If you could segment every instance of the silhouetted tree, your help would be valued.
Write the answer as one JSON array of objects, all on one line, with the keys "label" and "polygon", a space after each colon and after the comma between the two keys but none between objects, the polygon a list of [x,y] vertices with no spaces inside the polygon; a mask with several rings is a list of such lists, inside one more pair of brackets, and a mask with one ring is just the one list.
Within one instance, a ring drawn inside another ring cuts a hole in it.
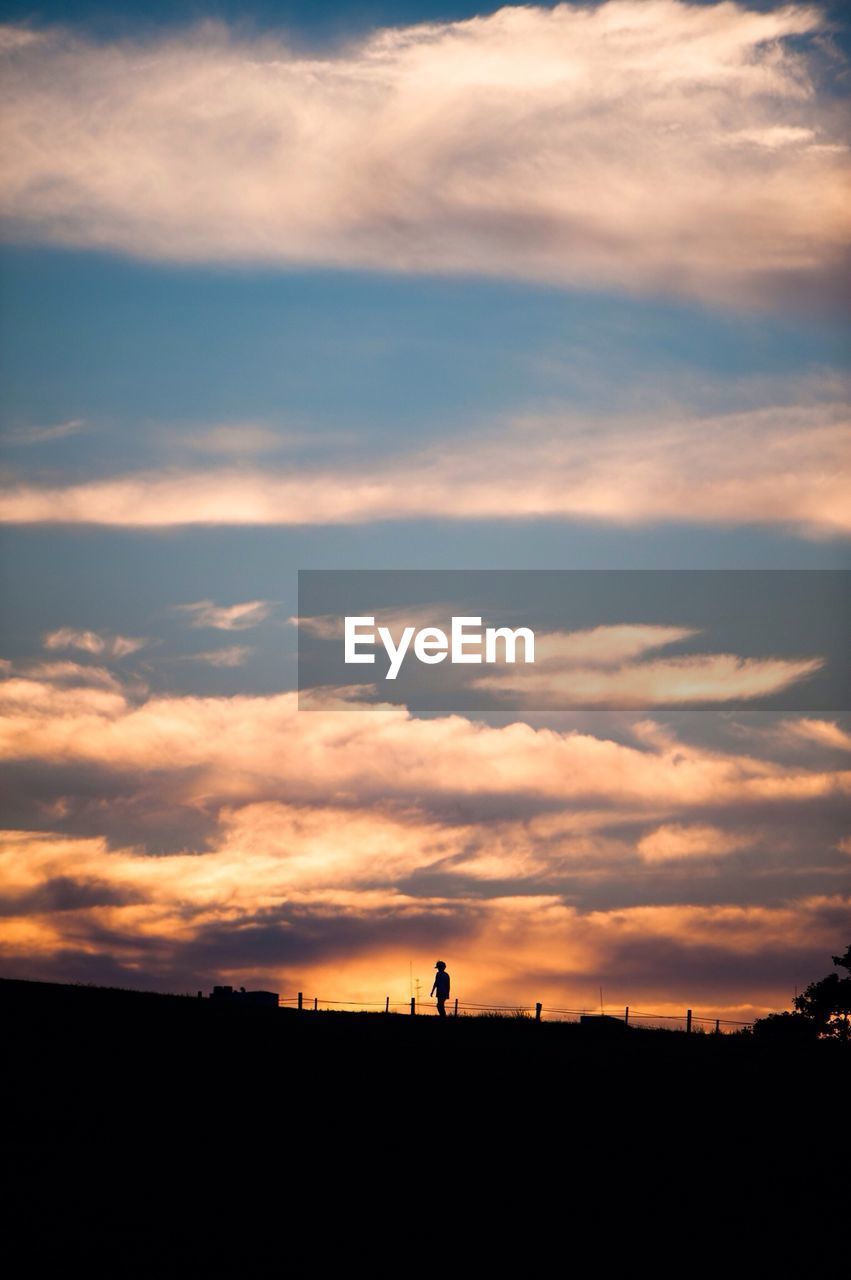
[{"label": "silhouetted tree", "polygon": [[831,957],[834,965],[847,971],[848,977],[832,973],[808,986],[802,994],[795,997],[793,1003],[795,1011],[769,1015],[754,1024],[754,1034],[762,1038],[780,1037],[800,1041],[822,1037],[832,1037],[847,1041],[851,1039],[851,950],[850,944],[843,955]]},{"label": "silhouetted tree", "polygon": [[842,956],[832,956],[833,965],[845,969],[848,975],[843,977],[836,973],[829,974],[821,980],[811,984],[793,1002],[797,1011],[814,1021],[822,1035],[831,1035],[844,1040],[851,1038],[851,1024],[848,1019],[851,1014],[851,944]]}]

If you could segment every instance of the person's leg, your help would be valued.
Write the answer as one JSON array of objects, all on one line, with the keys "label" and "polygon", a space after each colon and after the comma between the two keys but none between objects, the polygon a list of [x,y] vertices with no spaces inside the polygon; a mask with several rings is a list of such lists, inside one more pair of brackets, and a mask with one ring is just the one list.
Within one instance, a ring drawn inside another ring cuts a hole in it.
[{"label": "person's leg", "polygon": [[446,1017],[445,1008],[445,998],[438,997],[437,1001],[438,1015],[444,1018]]}]

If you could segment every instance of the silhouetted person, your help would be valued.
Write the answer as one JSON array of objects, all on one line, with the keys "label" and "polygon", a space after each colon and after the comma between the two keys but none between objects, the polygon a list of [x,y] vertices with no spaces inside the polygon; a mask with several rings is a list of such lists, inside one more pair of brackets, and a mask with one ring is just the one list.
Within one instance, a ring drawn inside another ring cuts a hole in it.
[{"label": "silhouetted person", "polygon": [[430,995],[436,994],[438,1014],[441,1017],[446,1017],[445,1005],[450,993],[450,976],[443,961],[439,959],[434,967],[437,971],[434,983]]}]

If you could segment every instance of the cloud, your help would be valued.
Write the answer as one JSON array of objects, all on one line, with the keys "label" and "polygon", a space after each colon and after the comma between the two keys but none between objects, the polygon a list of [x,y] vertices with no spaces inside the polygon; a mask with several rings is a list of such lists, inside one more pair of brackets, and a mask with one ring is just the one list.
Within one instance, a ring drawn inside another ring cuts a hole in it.
[{"label": "cloud", "polygon": [[133,702],[119,689],[14,677],[0,685],[0,746],[11,795],[30,798],[30,819],[63,831],[10,830],[0,835],[0,947],[7,972],[187,989],[222,980],[354,1000],[404,996],[410,958],[446,949],[467,999],[583,1004],[604,984],[608,999],[663,1012],[687,1003],[733,1017],[781,1005],[840,946],[848,912],[846,837],[849,771],[691,743],[656,724],[639,722],[632,743],[589,732],[478,724],[457,716],[415,720],[404,709],[300,711],[295,694],[206,698],[165,696]]},{"label": "cloud", "polygon": [[[9,485],[0,496],[0,520],[7,522],[73,522],[142,527],[189,524],[268,525],[346,524],[389,519],[583,519],[631,525],[671,521],[728,525],[754,523],[793,526],[807,536],[834,536],[851,532],[849,494],[849,416],[846,406],[814,404],[764,408],[741,413],[658,421],[580,418],[560,414],[521,423],[511,430],[438,442],[419,452],[363,459],[345,466],[296,466],[286,469],[146,472],[58,486]],[[184,610],[213,610],[212,602],[202,601]]]},{"label": "cloud", "polygon": [[[342,864],[340,822],[325,812],[255,812],[235,817],[243,837],[232,844],[229,830],[220,847],[202,856],[145,857],[131,848],[108,849],[101,839],[69,839],[52,832],[0,832],[1,912],[0,949],[5,961],[39,976],[80,976],[93,957],[122,976],[123,985],[178,983],[181,990],[217,980],[244,981],[248,975],[285,994],[311,987],[327,1000],[402,1001],[407,995],[408,961],[414,953],[418,972],[424,956],[451,945],[453,982],[462,999],[531,1005],[537,997],[548,1006],[598,1007],[598,984],[605,984],[607,1001],[681,1014],[687,1002],[701,1012],[743,1016],[786,1004],[793,981],[812,972],[836,944],[851,898],[813,895],[777,906],[678,905],[581,912],[557,895],[506,893],[488,900],[433,898],[427,901],[389,888],[369,888],[369,877],[391,879],[440,835],[354,814],[348,865]],[[334,887],[335,878],[354,870],[355,880],[346,888]],[[316,867],[317,884],[309,885],[306,870]]]},{"label": "cloud", "polygon": [[846,751],[851,750],[851,735],[834,722],[806,717],[802,717],[784,721],[780,727],[781,732],[796,738],[802,739],[824,747]]},{"label": "cloud", "polygon": [[272,602],[259,600],[239,603],[229,606],[218,606],[211,600],[201,601],[173,606],[174,611],[182,614],[188,618],[193,627],[218,629],[227,631],[242,630],[253,628],[268,618],[272,607]]},{"label": "cloud", "polygon": [[[450,603],[442,602],[403,606],[371,607],[370,617],[374,619],[373,634],[377,635],[378,627],[384,627],[389,631],[395,643],[399,643],[403,630],[412,626],[418,630],[430,626],[438,627],[449,633],[451,629],[451,620],[454,606]],[[343,615],[323,614],[321,615],[291,616],[287,622],[309,636],[324,640],[343,640],[345,633],[345,619]],[[376,646],[382,642],[376,638]]]},{"label": "cloud", "polygon": [[5,679],[17,678],[33,688],[42,683],[71,691],[91,687],[113,691],[125,697],[142,698],[149,693],[149,687],[146,682],[136,676],[126,677],[123,673],[119,675],[103,666],[62,659],[53,661],[32,661],[22,660],[0,663],[0,672]]},{"label": "cloud", "polygon": [[742,840],[741,834],[726,831],[707,825],[664,824],[642,838],[637,845],[640,856],[647,862],[664,862],[689,858],[722,856],[735,851],[749,842]]},{"label": "cloud", "polygon": [[49,442],[77,434],[85,428],[85,420],[76,418],[55,425],[44,427],[25,427],[7,433],[4,437],[4,443],[15,445],[30,445]]},{"label": "cloud", "polygon": [[698,634],[696,630],[679,627],[642,625],[615,625],[574,632],[543,632],[535,638],[535,665],[498,663],[491,673],[475,678],[472,685],[531,705],[635,707],[683,703],[715,703],[759,697],[781,691],[815,673],[824,665],[823,660],[744,659],[733,654],[702,654],[646,659],[646,653]]},{"label": "cloud", "polygon": [[292,615],[287,619],[287,623],[309,635],[320,639],[331,640],[341,639],[344,635],[344,619],[338,615],[330,615],[298,616]]},{"label": "cloud", "polygon": [[32,680],[59,682],[67,682],[71,685],[77,686],[90,684],[119,691],[124,688],[120,680],[105,668],[85,665],[69,661],[60,661],[49,663],[30,663],[16,668],[19,673]]},{"label": "cloud", "polygon": [[699,632],[690,628],[641,624],[622,624],[618,625],[603,625],[584,630],[567,632],[560,631],[535,633],[535,660],[537,666],[559,667],[563,664],[581,664],[594,667],[617,667],[624,661],[640,657],[648,652],[695,636]]},{"label": "cloud", "polygon": [[77,630],[65,627],[46,633],[43,637],[43,647],[49,650],[76,649],[87,653],[117,657],[124,657],[138,651],[148,643],[147,639],[118,635],[108,636],[89,630]]},{"label": "cloud", "polygon": [[381,799],[468,798],[479,803],[524,797],[582,805],[613,800],[628,810],[671,811],[698,805],[758,804],[782,798],[791,801],[846,794],[851,787],[851,771],[775,763],[755,755],[718,752],[645,728],[640,747],[584,732],[559,733],[517,722],[497,729],[456,716],[415,719],[402,707],[381,706],[364,710],[328,702],[320,711],[300,712],[297,693],[219,698],[151,696],[139,704],[104,689],[69,689],[15,677],[0,684],[0,757],[9,760],[40,760],[43,764],[83,762],[107,771],[157,770],[167,758],[172,776],[185,775],[187,796],[216,794],[220,803],[259,798],[272,787],[278,799],[307,801],[326,796]]},{"label": "cloud", "polygon": [[613,0],[599,6],[506,7],[486,16],[381,30],[330,55],[299,55],[273,34],[251,39],[213,23],[159,37],[96,43],[62,29],[4,28],[5,69],[2,211],[13,236],[181,261],[228,261],[507,276],[569,286],[684,295],[720,303],[785,305],[837,293],[848,242],[848,153],[839,106],[824,82],[818,40],[826,24],[818,8],[795,4],[760,13],[733,4],[691,5],[671,0]]},{"label": "cloud", "polygon": [[250,647],[242,645],[234,645],[214,650],[200,652],[188,656],[188,660],[203,662],[213,667],[230,668],[241,666],[252,652]]},{"label": "cloud", "polygon": [[685,704],[712,704],[758,698],[782,691],[812,675],[824,665],[823,660],[745,659],[729,653],[679,657],[629,664],[612,671],[562,663],[552,669],[537,671],[533,667],[521,666],[497,668],[494,674],[477,678],[473,685],[539,707],[552,703],[560,707],[579,706],[640,707]]},{"label": "cloud", "polygon": [[221,424],[198,431],[177,435],[170,433],[167,438],[169,445],[213,455],[242,455],[272,453],[302,443],[309,438],[290,433],[285,433],[252,423]]}]

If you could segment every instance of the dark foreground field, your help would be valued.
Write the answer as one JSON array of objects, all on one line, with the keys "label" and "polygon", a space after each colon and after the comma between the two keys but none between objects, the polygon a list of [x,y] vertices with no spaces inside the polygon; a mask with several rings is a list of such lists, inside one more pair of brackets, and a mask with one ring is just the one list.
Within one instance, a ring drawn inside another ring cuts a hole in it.
[{"label": "dark foreground field", "polygon": [[[830,1222],[836,1230],[848,1207],[847,1117],[851,1066],[849,1047],[831,1043],[787,1047],[734,1037],[632,1029],[607,1035],[593,1028],[507,1019],[447,1019],[238,1007],[203,999],[0,980],[0,1016],[4,1037],[4,1153],[9,1182],[3,1201],[29,1261],[19,1275],[63,1274],[72,1266],[113,1275],[301,1274],[341,1257],[354,1265],[406,1273],[453,1232],[456,1249],[526,1255],[526,1274],[541,1274],[535,1260],[547,1242],[591,1240],[605,1253],[643,1253],[645,1233],[663,1232],[652,1251],[667,1250],[684,1231],[697,1251],[761,1250],[806,1231],[813,1267]],[[406,1252],[389,1265],[386,1255],[391,1238]]]}]

